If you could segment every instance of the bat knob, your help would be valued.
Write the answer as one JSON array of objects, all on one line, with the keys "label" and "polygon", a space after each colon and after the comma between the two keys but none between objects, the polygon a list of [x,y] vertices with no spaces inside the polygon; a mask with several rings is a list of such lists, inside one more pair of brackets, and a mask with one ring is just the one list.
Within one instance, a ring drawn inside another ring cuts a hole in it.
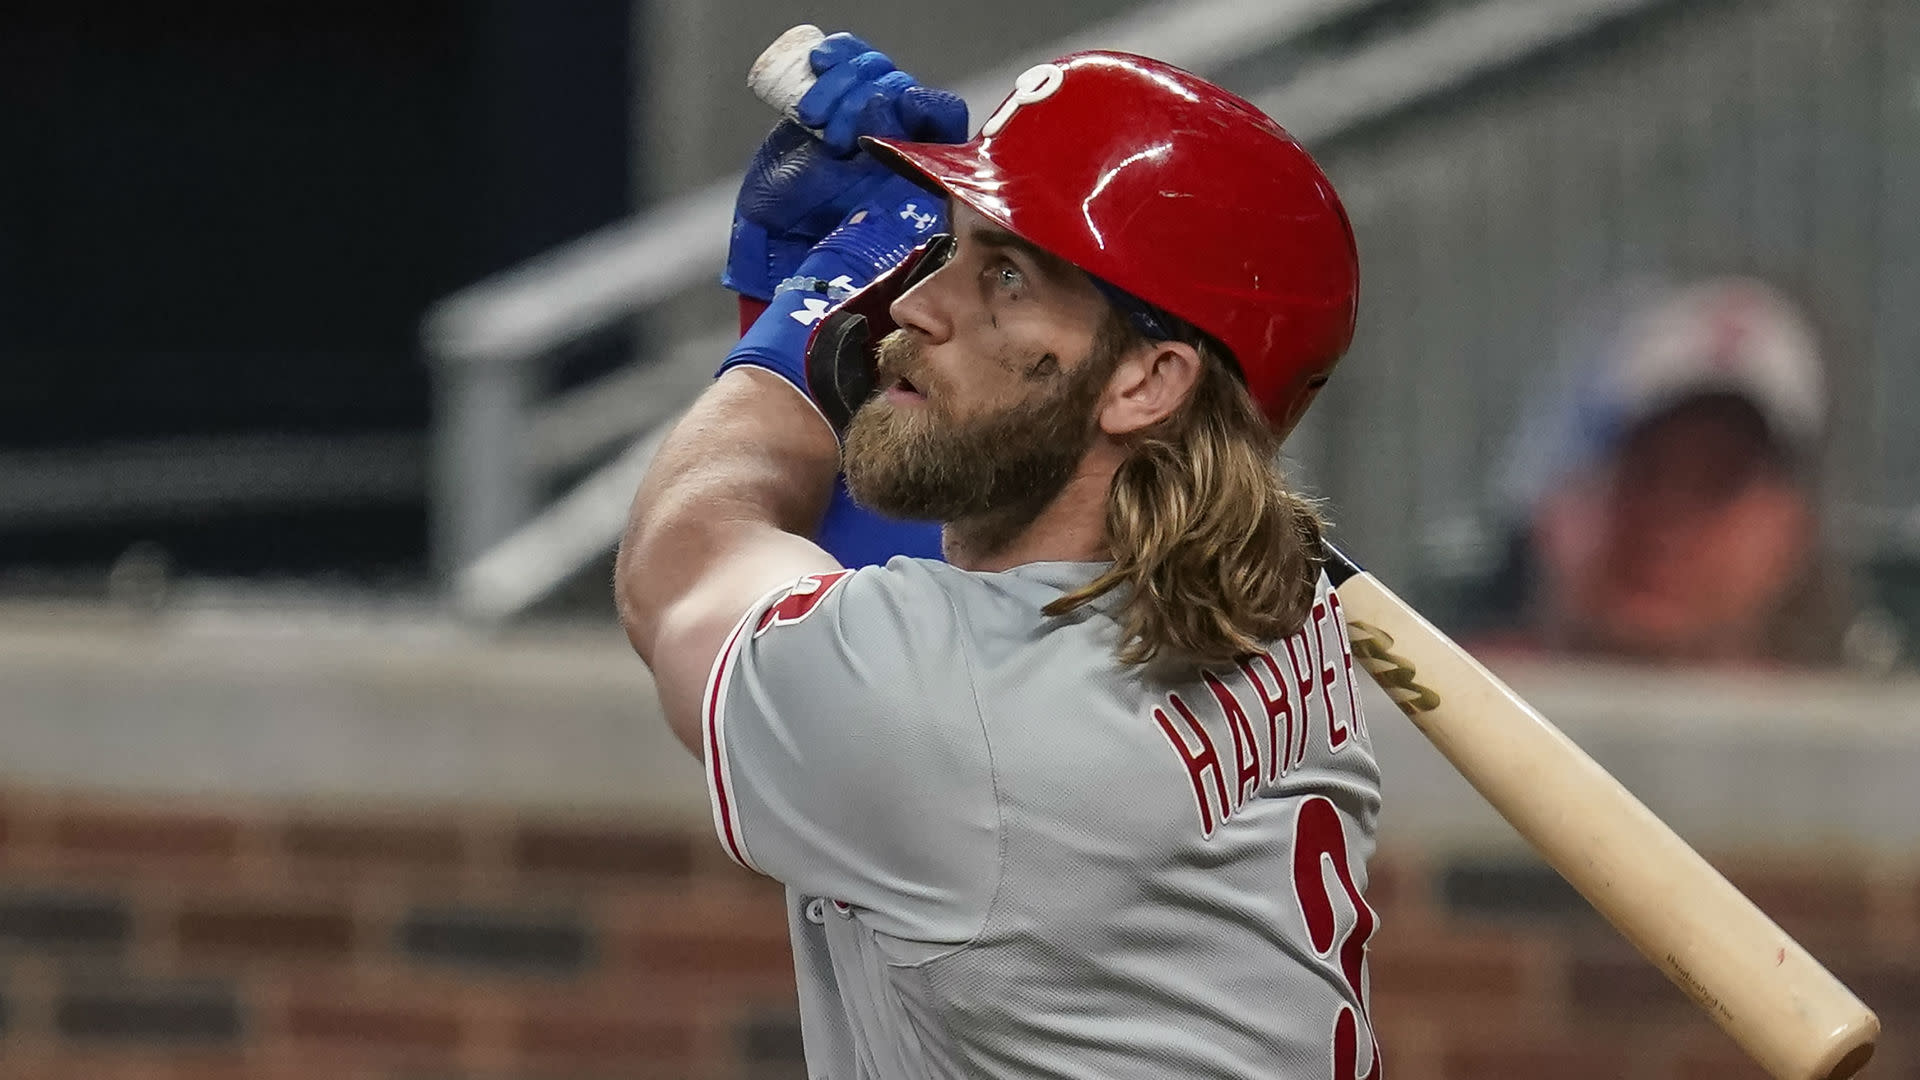
[{"label": "bat knob", "polygon": [[810,53],[826,37],[818,26],[804,23],[790,28],[771,43],[750,66],[747,81],[749,87],[757,97],[780,113],[797,121],[797,103],[817,80],[810,63]]}]

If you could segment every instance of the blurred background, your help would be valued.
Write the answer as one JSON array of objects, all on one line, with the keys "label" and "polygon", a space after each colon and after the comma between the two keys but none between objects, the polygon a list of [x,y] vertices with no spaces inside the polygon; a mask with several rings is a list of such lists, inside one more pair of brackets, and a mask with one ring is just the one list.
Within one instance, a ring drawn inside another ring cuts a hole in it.
[{"label": "blurred background", "polygon": [[[661,730],[649,681],[615,625],[607,582],[619,523],[658,438],[727,350],[733,303],[717,284],[738,170],[771,122],[743,85],[748,62],[794,22],[855,30],[926,80],[959,88],[982,118],[1027,65],[1084,46],[1143,51],[1203,73],[1261,105],[1314,151],[1341,190],[1361,243],[1364,294],[1357,345],[1286,451],[1296,483],[1326,499],[1343,545],[1499,669],[1877,1008],[1890,1033],[1871,1077],[1920,1070],[1920,677],[1920,8],[1907,0],[977,0],[962,10],[857,0],[623,0],[151,5],[24,1],[0,8],[0,1026],[0,1074],[25,1077],[759,1080],[803,1076],[779,894],[719,855],[696,765]],[[1720,1033],[1597,920],[1376,695],[1370,702],[1388,797],[1369,895],[1385,921],[1373,947],[1374,1017],[1395,1079],[1760,1076]]]}]

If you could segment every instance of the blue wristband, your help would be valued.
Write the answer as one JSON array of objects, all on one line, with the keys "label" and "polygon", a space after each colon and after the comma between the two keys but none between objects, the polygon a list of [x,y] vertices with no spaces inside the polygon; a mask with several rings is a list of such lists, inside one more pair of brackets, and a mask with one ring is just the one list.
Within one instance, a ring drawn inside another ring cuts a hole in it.
[{"label": "blue wristband", "polygon": [[[743,364],[761,367],[780,375],[811,399],[806,380],[804,354],[814,326],[838,302],[827,295],[833,281],[823,281],[824,289],[789,288],[777,293],[767,308],[741,338],[720,366],[716,375]],[[851,288],[850,281],[841,287]]]},{"label": "blue wristband", "polygon": [[779,374],[811,398],[805,373],[805,349],[814,327],[834,306],[904,259],[917,246],[945,224],[944,208],[937,198],[896,177],[888,193],[896,197],[884,203],[863,205],[809,253],[794,275],[778,283],[768,307],[743,336],[720,367],[720,373],[740,364],[753,364]]}]

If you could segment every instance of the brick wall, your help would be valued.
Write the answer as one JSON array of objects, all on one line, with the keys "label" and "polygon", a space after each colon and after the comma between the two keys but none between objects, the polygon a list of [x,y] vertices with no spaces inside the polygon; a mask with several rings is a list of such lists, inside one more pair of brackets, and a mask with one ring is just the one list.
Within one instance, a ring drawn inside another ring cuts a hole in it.
[{"label": "brick wall", "polygon": [[[728,864],[703,831],[652,831],[631,822],[480,813],[378,817],[230,803],[211,807],[12,793],[0,797],[0,1073],[53,1080],[216,1078],[435,1080],[755,1080],[800,1077],[791,975],[777,890]],[[1377,859],[1370,897],[1384,918],[1373,953],[1374,1008],[1393,1080],[1622,1077],[1688,1080],[1761,1076],[1683,997],[1636,957],[1551,873],[1519,855],[1454,856],[1398,850]],[[1920,1077],[1913,1023],[1920,1013],[1920,875],[1911,864],[1805,853],[1721,861],[1740,884],[1877,1008],[1891,1034],[1869,1077]]]},{"label": "brick wall", "polygon": [[[1562,1080],[1764,1080],[1765,1075],[1681,993],[1646,963],[1552,871],[1526,855],[1444,856],[1398,851],[1381,861],[1368,895],[1383,917],[1372,955],[1373,1007],[1391,1080],[1490,1080],[1523,1077]],[[1913,865],[1805,851],[1711,858],[1728,877],[1877,1011],[1888,1034],[1867,1078],[1920,1078],[1920,1041],[1913,1036],[1920,1009],[1920,882]]]},{"label": "brick wall", "polygon": [[523,820],[483,815],[369,817],[242,807],[182,807],[31,796],[15,792],[0,809],[0,1074],[36,1078],[391,1078],[395,1080],[785,1077],[795,1075],[794,990],[777,890],[730,865],[706,836],[650,832],[626,822]]}]

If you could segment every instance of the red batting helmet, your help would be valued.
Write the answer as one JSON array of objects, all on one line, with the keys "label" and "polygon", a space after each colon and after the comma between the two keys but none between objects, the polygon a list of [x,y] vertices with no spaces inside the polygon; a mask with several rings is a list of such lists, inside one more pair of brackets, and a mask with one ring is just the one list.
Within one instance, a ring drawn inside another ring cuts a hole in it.
[{"label": "red batting helmet", "polygon": [[1134,54],[1080,52],[1029,69],[971,142],[955,145],[868,139],[868,149],[900,171],[947,193],[999,225],[1112,285],[1205,331],[1230,349],[1257,404],[1273,423],[1284,426],[1305,399],[1305,376],[1328,369],[1350,345],[1356,316],[1358,266],[1352,231],[1335,191],[1319,167],[1287,132],[1249,103],[1179,68]]}]

